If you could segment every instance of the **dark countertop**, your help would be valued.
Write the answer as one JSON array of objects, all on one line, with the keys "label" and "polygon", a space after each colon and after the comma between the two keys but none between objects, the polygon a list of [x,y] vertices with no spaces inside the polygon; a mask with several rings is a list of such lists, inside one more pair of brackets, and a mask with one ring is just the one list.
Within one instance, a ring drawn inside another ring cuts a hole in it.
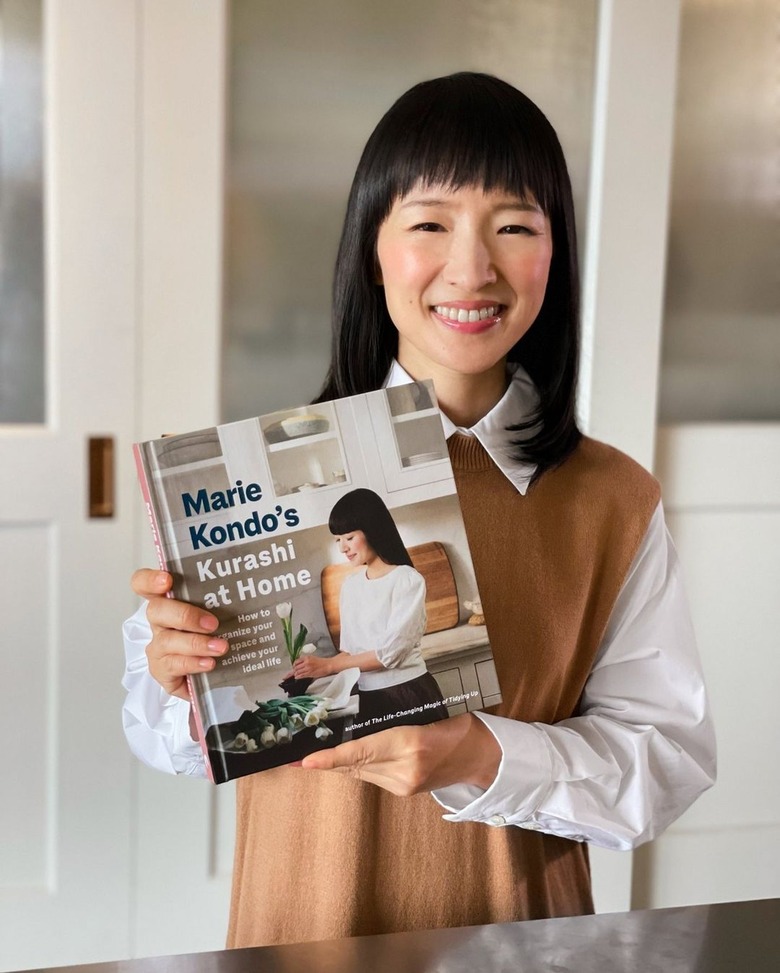
[{"label": "dark countertop", "polygon": [[680,973],[778,973],[780,969],[780,899],[755,901],[504,924],[354,938],[315,943],[203,953],[57,969],[94,973],[484,973]]}]

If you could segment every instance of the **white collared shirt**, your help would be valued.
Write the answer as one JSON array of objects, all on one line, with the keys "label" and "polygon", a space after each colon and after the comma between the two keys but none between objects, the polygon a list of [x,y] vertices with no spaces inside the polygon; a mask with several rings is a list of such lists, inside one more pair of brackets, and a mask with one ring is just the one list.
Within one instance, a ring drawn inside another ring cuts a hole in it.
[{"label": "white collared shirt", "polygon": [[[715,741],[703,680],[677,557],[659,503],[618,597],[581,700],[580,715],[557,724],[527,723],[477,712],[503,751],[498,773],[488,790],[461,784],[437,790],[432,795],[446,810],[445,820],[476,821],[495,826],[514,825],[614,849],[629,849],[659,834],[715,781]],[[145,648],[151,636],[143,604],[124,626],[127,667],[123,685],[129,691],[123,713],[125,731],[133,753],[150,766],[173,773],[206,775],[200,748],[189,737],[189,703],[166,695],[147,671]],[[489,413],[468,430],[458,428],[444,416],[445,435],[458,431],[477,437],[492,459],[523,496],[535,467],[513,458],[506,427],[527,417],[536,405],[536,392],[525,370],[515,367],[506,393]],[[395,362],[388,376],[387,386],[409,383],[409,375]]]}]

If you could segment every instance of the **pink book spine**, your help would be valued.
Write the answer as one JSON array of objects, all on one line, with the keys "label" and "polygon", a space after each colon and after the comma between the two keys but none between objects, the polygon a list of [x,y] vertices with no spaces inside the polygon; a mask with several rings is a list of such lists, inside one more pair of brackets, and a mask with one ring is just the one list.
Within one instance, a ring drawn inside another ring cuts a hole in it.
[{"label": "pink book spine", "polygon": [[[161,570],[168,572],[168,567],[160,537],[160,532],[154,506],[152,502],[148,479],[140,445],[134,443],[133,450],[139,483],[149,519],[155,548]],[[193,679],[192,675],[187,675],[186,680],[191,702],[191,711],[194,717],[195,726],[201,748],[204,755],[207,775],[213,784],[214,779],[206,742],[205,732],[193,684]],[[173,597],[173,592],[168,592],[166,597]]]}]

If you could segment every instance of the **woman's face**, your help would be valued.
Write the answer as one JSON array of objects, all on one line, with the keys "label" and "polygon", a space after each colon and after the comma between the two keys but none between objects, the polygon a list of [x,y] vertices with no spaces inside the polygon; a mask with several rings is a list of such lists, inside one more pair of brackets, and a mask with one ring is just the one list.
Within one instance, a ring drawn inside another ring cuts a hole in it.
[{"label": "woman's face", "polygon": [[337,535],[336,540],[340,553],[346,557],[350,564],[356,566],[369,564],[376,559],[376,554],[368,543],[364,531],[357,530],[341,535]]},{"label": "woman's face", "polygon": [[378,232],[377,255],[388,311],[399,332],[398,361],[415,376],[433,377],[442,369],[466,375],[478,375],[494,368],[532,325],[543,303],[552,254],[552,238],[549,220],[532,199],[521,199],[499,190],[419,186],[397,201]]}]

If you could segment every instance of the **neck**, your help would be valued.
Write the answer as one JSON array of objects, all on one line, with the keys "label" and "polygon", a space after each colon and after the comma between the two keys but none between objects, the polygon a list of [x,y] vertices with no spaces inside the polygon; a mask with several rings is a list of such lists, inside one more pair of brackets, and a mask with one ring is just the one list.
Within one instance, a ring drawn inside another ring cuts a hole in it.
[{"label": "neck", "polygon": [[396,565],[390,565],[377,556],[371,560],[366,562],[366,575],[369,580],[381,577],[393,570]]},{"label": "neck", "polygon": [[433,381],[439,407],[456,426],[469,428],[490,412],[503,396],[507,389],[508,383],[505,360],[501,360],[488,371],[477,374],[465,374],[427,362],[420,363],[399,354],[398,362],[415,381],[429,379]]}]

